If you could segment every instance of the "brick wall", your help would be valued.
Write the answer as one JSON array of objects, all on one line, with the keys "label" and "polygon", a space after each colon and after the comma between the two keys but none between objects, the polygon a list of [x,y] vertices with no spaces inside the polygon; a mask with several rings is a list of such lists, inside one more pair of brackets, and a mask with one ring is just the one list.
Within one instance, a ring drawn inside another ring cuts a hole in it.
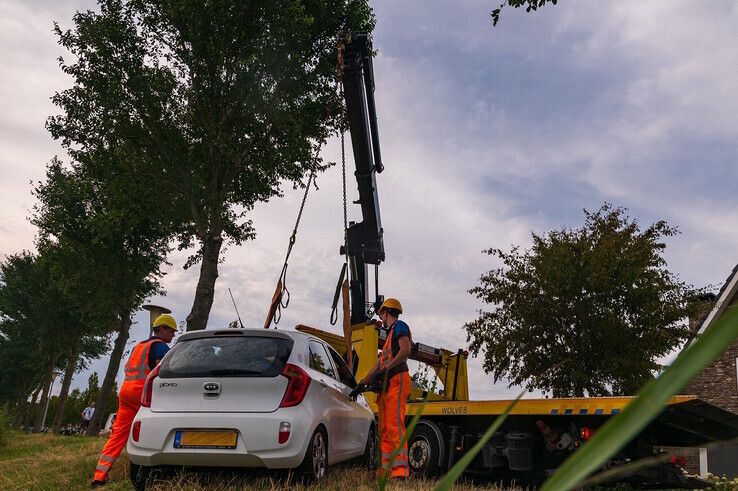
[{"label": "brick wall", "polygon": [[682,394],[692,394],[709,403],[731,412],[738,413],[738,382],[736,372],[736,359],[738,355],[738,342],[732,345],[711,364],[699,374],[682,390]]},{"label": "brick wall", "polygon": [[[683,389],[680,393],[695,395],[709,403],[731,412],[738,413],[738,378],[736,370],[736,358],[738,358],[738,341],[732,345],[699,374]],[[730,305],[735,305],[738,301],[738,295],[731,300]]]},{"label": "brick wall", "polygon": [[[738,340],[719,356],[690,382],[680,393],[686,395],[695,395],[707,402],[728,411],[738,413],[738,376],[736,370],[736,358],[738,358]],[[686,460],[685,470],[691,474],[699,474],[699,448],[662,447],[661,450],[673,455],[684,456]],[[707,309],[700,312],[696,319],[690,319],[690,329],[697,330],[711,309]],[[730,305],[735,305],[738,301],[738,295],[731,300]]]}]

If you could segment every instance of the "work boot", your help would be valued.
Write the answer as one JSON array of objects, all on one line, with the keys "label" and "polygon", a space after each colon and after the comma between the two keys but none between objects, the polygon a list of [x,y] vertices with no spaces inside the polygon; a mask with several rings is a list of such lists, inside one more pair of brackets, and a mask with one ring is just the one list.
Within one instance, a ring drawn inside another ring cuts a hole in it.
[{"label": "work boot", "polygon": [[95,489],[103,487],[107,484],[108,480],[107,479],[103,481],[95,480],[94,480],[90,483],[90,487],[91,489]]}]

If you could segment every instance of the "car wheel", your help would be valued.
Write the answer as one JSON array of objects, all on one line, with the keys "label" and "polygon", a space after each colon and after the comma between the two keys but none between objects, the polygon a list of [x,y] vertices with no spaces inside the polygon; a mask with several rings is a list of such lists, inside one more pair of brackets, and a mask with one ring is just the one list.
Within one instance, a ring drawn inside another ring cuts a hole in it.
[{"label": "car wheel", "polygon": [[156,467],[139,465],[132,462],[129,463],[129,476],[133,486],[136,491],[145,491],[148,485],[153,483],[155,480],[163,478],[163,469]]},{"label": "car wheel", "polygon": [[362,458],[366,467],[370,472],[374,472],[377,467],[377,450],[378,444],[375,424],[372,423],[370,427],[365,447],[365,451]]},{"label": "car wheel", "polygon": [[328,454],[327,437],[323,428],[317,428],[311,438],[304,458],[298,470],[298,474],[305,484],[317,482],[324,477],[327,470],[328,462]]},{"label": "car wheel", "polygon": [[435,477],[439,472],[439,458],[441,454],[441,447],[442,443],[434,430],[426,424],[418,424],[408,442],[408,458],[411,474],[429,477]]}]

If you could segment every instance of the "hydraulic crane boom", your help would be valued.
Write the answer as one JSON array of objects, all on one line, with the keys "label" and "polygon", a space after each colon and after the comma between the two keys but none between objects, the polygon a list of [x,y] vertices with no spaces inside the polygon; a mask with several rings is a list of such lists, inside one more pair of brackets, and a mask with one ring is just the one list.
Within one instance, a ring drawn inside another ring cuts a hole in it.
[{"label": "hydraulic crane boom", "polygon": [[384,168],[381,160],[374,95],[374,81],[371,52],[372,48],[371,39],[368,33],[352,33],[343,37],[344,53],[343,90],[352,144],[355,166],[355,175],[359,192],[359,198],[357,202],[362,208],[362,222],[350,222],[347,233],[347,250],[341,249],[341,254],[347,253],[349,260],[349,268],[351,308],[351,324],[364,323],[371,318],[369,308],[373,305],[375,311],[381,305],[382,297],[376,291],[376,297],[373,302],[368,302],[368,264],[375,264],[375,280],[378,273],[378,266],[385,258],[382,229],[376,180],[376,173],[381,173]]}]

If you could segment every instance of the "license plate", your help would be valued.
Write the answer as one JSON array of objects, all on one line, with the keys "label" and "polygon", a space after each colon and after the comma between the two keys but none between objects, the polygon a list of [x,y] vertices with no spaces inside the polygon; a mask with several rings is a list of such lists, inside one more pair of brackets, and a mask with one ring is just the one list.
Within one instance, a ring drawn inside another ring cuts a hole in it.
[{"label": "license plate", "polygon": [[179,431],[175,432],[174,448],[202,448],[225,449],[232,449],[236,448],[237,438],[237,432],[232,430],[219,430],[213,431],[190,430],[186,431]]}]

